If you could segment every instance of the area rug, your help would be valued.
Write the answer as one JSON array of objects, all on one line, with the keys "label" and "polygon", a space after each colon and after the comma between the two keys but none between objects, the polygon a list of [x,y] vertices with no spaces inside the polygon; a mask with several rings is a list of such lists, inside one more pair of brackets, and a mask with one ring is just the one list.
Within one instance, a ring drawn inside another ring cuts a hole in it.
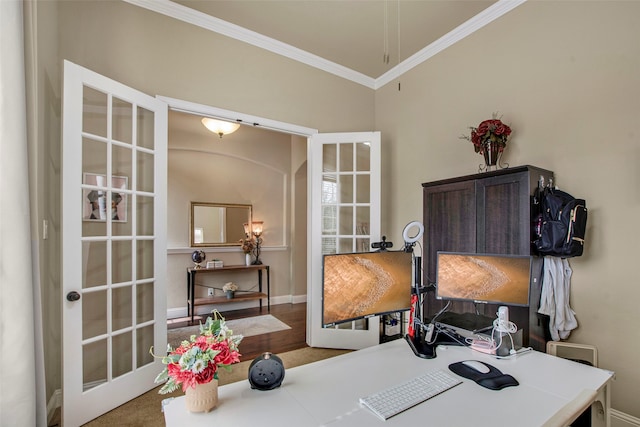
[{"label": "area rug", "polygon": [[[240,335],[246,337],[281,331],[291,329],[290,326],[270,314],[226,321],[226,325],[232,330],[234,335]],[[199,334],[200,325],[191,326],[173,329],[169,329],[167,333],[168,337],[168,343],[174,348],[180,345],[181,341],[188,339],[192,335]]]}]

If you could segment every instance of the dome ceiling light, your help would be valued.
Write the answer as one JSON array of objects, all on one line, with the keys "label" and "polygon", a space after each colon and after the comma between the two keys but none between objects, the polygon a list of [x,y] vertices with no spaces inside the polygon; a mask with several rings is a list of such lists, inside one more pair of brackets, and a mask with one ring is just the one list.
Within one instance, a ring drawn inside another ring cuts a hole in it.
[{"label": "dome ceiling light", "polygon": [[231,134],[236,131],[240,126],[240,124],[231,122],[218,120],[206,117],[205,116],[202,120],[203,125],[209,130],[214,133],[218,134],[221,139],[225,135]]}]

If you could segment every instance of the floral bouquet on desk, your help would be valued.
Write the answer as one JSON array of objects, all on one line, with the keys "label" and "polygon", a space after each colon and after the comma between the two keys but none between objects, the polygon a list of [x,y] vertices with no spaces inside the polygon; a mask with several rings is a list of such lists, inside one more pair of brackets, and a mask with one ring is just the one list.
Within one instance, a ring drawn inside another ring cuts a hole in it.
[{"label": "floral bouquet on desk", "polygon": [[156,383],[166,382],[159,392],[161,394],[169,393],[181,386],[185,394],[189,388],[195,388],[200,384],[205,384],[218,379],[218,369],[223,368],[231,371],[231,365],[240,362],[240,354],[238,350],[238,346],[242,339],[243,335],[236,335],[227,327],[224,319],[217,310],[213,310],[213,317],[208,317],[205,323],[200,325],[200,335],[191,335],[190,339],[182,341],[179,347],[173,349],[168,344],[167,355],[161,358],[166,367],[155,379]]}]

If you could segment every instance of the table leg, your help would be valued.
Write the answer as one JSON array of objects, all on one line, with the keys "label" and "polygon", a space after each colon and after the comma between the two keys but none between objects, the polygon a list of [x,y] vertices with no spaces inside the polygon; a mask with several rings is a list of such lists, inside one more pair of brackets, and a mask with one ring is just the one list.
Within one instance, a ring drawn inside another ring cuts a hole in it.
[{"label": "table leg", "polygon": [[[260,269],[258,270],[259,282],[259,292],[262,292],[262,269]],[[263,303],[261,297],[259,301],[260,311],[262,312]]]},{"label": "table leg", "polygon": [[187,317],[190,317],[190,312],[191,308],[190,301],[190,273],[187,269],[187,300],[186,298],[187,304]]},{"label": "table leg", "polygon": [[195,271],[188,272],[188,295],[189,299],[188,308],[188,315],[190,314],[192,325],[194,321],[195,311],[194,303],[195,305]]},{"label": "table leg", "polygon": [[268,310],[270,313],[270,267],[268,266],[266,267],[267,275],[267,304]]}]

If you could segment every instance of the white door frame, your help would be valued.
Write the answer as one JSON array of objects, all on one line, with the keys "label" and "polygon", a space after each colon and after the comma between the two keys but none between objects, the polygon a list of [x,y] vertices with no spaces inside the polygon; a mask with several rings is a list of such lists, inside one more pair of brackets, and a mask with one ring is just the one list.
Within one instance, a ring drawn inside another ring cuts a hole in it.
[{"label": "white door frame", "polygon": [[[362,348],[371,345],[379,340],[379,317],[368,318],[368,329],[359,330],[339,329],[326,329],[321,327],[321,319],[318,315],[316,306],[321,304],[316,295],[321,276],[321,256],[312,256],[312,252],[308,249],[307,270],[307,343],[312,346],[343,348]],[[312,138],[319,135],[318,130],[301,126],[197,103],[159,95],[156,97],[168,105],[169,109],[190,114],[201,115],[274,131],[306,137],[307,141],[308,182],[309,188],[308,197],[312,198],[311,191],[312,171],[310,155],[312,151]],[[307,216],[307,222],[308,236],[313,234],[314,227],[311,218],[311,213],[308,209]],[[357,132],[353,133],[343,133],[339,135],[353,135],[370,137],[373,132]],[[379,228],[371,231],[372,240],[379,237]],[[379,184],[377,188],[377,206],[380,206]],[[372,159],[372,163],[380,163],[379,157]],[[375,214],[379,225],[380,211]],[[380,137],[378,132],[377,143],[380,144]]]},{"label": "white door frame", "polygon": [[220,108],[183,100],[158,95],[157,98],[168,104],[169,109],[190,114],[201,115],[228,121],[240,123],[246,125],[264,129],[302,136],[307,138],[318,133],[318,130],[297,125],[237,112]]}]

